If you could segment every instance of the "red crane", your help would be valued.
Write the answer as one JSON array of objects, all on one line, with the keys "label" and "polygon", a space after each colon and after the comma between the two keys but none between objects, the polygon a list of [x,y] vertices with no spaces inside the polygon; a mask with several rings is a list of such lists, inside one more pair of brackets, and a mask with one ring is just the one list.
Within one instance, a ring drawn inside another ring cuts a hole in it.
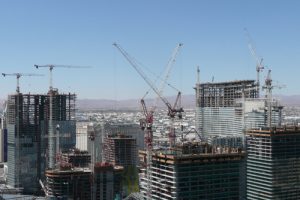
[{"label": "red crane", "polygon": [[[183,108],[179,107],[180,105],[181,92],[179,91],[175,102],[172,107],[169,101],[162,95],[163,89],[169,76],[172,67],[175,62],[176,57],[179,51],[183,44],[180,43],[175,49],[167,65],[165,77],[162,81],[160,89],[156,88],[152,81],[150,80],[140,68],[138,63],[118,44],[114,43],[113,45],[117,48],[126,59],[157,95],[159,99],[161,99],[168,109],[168,115],[170,118],[170,130],[169,134],[170,146],[173,147],[175,143],[176,138],[175,136],[174,119],[177,113],[179,118],[183,118],[182,117]],[[152,161],[153,139],[153,133],[152,129],[153,119],[153,115],[156,108],[156,105],[153,106],[152,109],[148,110],[143,98],[140,102],[143,110],[143,114],[145,118],[140,120],[141,127],[145,132],[145,139],[147,154],[147,169],[146,173],[147,179],[147,198],[151,199],[151,165]]]}]

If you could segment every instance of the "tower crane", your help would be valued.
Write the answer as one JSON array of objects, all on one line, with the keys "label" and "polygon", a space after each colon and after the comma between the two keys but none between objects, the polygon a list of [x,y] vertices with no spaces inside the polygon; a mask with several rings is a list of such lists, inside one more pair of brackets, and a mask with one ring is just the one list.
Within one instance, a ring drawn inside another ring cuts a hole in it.
[{"label": "tower crane", "polygon": [[257,91],[257,95],[259,98],[260,82],[260,72],[262,72],[265,67],[263,65],[263,58],[261,58],[257,55],[255,47],[254,48],[253,43],[249,33],[247,29],[245,28],[244,30],[246,34],[248,41],[248,47],[252,55],[256,62],[257,82],[256,80]]},{"label": "tower crane", "polygon": [[265,84],[262,88],[266,90],[267,103],[268,107],[268,115],[267,120],[268,118],[267,124],[270,129],[272,125],[272,104],[271,106],[272,102],[272,92],[273,88],[271,75],[271,71],[269,68],[267,76],[265,80]]},{"label": "tower crane", "polygon": [[[168,115],[171,119],[175,119],[176,113],[180,119],[182,116],[182,112],[184,111],[182,107],[178,107],[180,106],[181,93],[179,90],[174,104],[173,107],[166,98],[162,96],[162,91],[155,87],[154,83],[148,78],[139,66],[131,56],[118,44],[114,43],[113,45],[117,48],[126,59],[131,65],[145,81],[157,95],[163,102],[167,107],[168,111]],[[177,55],[178,51],[182,45],[183,44],[179,44],[177,48],[176,47],[175,52],[170,60],[172,60],[172,62],[170,63],[174,63],[176,55]],[[170,64],[170,67],[168,64],[166,76],[165,80],[163,80],[163,83],[165,83],[167,78],[169,77],[169,75],[172,64]],[[146,110],[146,113],[151,114],[151,111],[148,113],[143,100],[141,102],[144,110],[144,114]],[[172,133],[171,132],[171,137],[173,137]],[[172,140],[171,145],[171,147],[173,142]]]},{"label": "tower crane", "polygon": [[[163,90],[171,70],[179,51],[182,46],[181,42],[177,47],[176,47],[166,67],[166,71],[165,76],[161,83],[160,89],[156,88],[153,83],[144,73],[140,68],[136,61],[118,44],[114,43],[113,45],[117,48],[126,59],[157,95],[158,98],[161,99],[168,109],[168,115],[171,119],[170,131],[169,135],[171,147],[175,142],[175,134],[173,122],[176,114],[181,118],[182,116],[183,109],[178,107],[180,103],[181,92],[179,91],[175,102],[173,106],[169,103],[167,99],[162,96]],[[158,102],[156,99],[156,102],[152,109],[148,110],[144,100],[145,99],[141,99],[141,103],[145,119],[140,119],[141,127],[145,132],[145,139],[147,154],[147,167],[146,171],[147,183],[147,198],[151,199],[151,173],[152,153],[153,143],[152,145],[153,135],[152,129],[153,119],[153,115],[156,108],[156,103]]]},{"label": "tower crane", "polygon": [[[55,167],[55,152],[56,150],[54,148],[55,141],[54,140],[55,137],[54,132],[55,127],[53,127],[53,96],[54,92],[53,89],[53,85],[52,72],[54,68],[90,68],[87,66],[82,66],[62,65],[49,64],[45,65],[36,65],[35,63],[34,67],[38,69],[41,68],[49,68],[49,140],[48,144],[49,152],[49,166],[47,166],[51,169]],[[57,135],[56,140],[59,140],[59,136],[58,137]]]},{"label": "tower crane", "polygon": [[272,100],[273,102],[272,95],[272,90],[275,88],[281,89],[285,87],[285,85],[273,85],[273,81],[271,75],[271,71],[269,68],[267,76],[265,80],[265,85],[263,87],[264,90],[266,90],[266,94],[268,110],[267,120],[268,118],[267,125],[270,129],[272,125]]},{"label": "tower crane", "polygon": [[37,74],[29,73],[28,74],[22,73],[2,73],[2,74],[4,77],[9,76],[15,76],[17,80],[17,84],[16,91],[18,93],[20,93],[19,79],[23,76],[45,76],[41,74]]}]

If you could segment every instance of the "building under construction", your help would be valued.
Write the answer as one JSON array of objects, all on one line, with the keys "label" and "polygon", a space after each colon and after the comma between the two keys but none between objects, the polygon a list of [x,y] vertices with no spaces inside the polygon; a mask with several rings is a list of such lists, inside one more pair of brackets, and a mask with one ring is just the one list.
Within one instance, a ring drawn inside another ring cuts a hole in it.
[{"label": "building under construction", "polygon": [[111,164],[107,163],[96,163],[94,167],[94,185],[95,183],[94,192],[94,199],[104,200],[108,200],[115,199],[116,197],[120,197],[117,199],[121,199],[122,191],[122,176],[124,168],[121,166],[115,166]]},{"label": "building under construction", "polygon": [[243,191],[242,177],[240,172],[242,169],[241,167],[245,157],[245,152],[238,148],[223,148],[201,143],[187,143],[176,147],[174,151],[170,152],[166,150],[159,150],[152,154],[151,171],[149,181],[145,173],[146,163],[146,151],[140,151],[139,155],[142,166],[143,167],[140,186],[143,199],[171,200],[175,199],[182,200],[211,199],[226,199],[230,200],[235,199],[240,199]]},{"label": "building under construction", "polygon": [[[238,81],[234,81],[214,83],[197,83],[195,88],[196,94],[196,127],[200,134],[209,141],[214,140],[213,138],[222,137],[226,137],[230,140],[235,140],[234,137],[240,137],[244,142],[244,131],[251,128],[257,128],[266,126],[267,122],[268,108],[267,103],[268,105],[267,99],[263,98],[259,98],[258,94],[257,85],[255,80],[242,80]],[[273,125],[280,124],[282,106],[276,101],[272,101],[272,105]]]},{"label": "building under construction", "polygon": [[138,160],[136,144],[136,139],[131,137],[132,136],[127,136],[122,134],[119,134],[115,135],[107,135],[104,140],[104,157],[105,161],[111,163],[115,165],[119,165],[124,167],[131,166],[136,166]]},{"label": "building under construction", "polygon": [[247,200],[253,200],[278,199],[287,199],[294,200],[299,199],[300,195],[300,127],[291,127],[278,127],[248,130],[246,134],[247,144]]},{"label": "building under construction", "polygon": [[[48,134],[49,104],[49,95],[37,95],[17,93],[13,95],[9,95],[7,100],[6,119],[5,118],[8,135],[8,184],[14,187],[23,189],[23,193],[36,193],[40,191],[39,180],[44,178],[44,174],[48,160],[47,153],[49,152],[48,145],[49,138]],[[70,148],[75,146],[75,94],[58,94],[57,92],[53,98],[53,118],[55,121],[54,125],[59,127],[59,134],[61,138],[59,145],[62,150]]]},{"label": "building under construction", "polygon": [[86,200],[91,199],[91,169],[76,168],[72,168],[68,166],[64,167],[59,169],[51,170],[47,170],[45,176],[46,174],[46,179],[47,183],[46,188],[46,194],[49,199],[51,197],[57,199],[73,199]]},{"label": "building under construction", "polygon": [[46,171],[46,179],[47,181],[46,186],[44,189],[46,194],[48,198],[61,199],[70,199],[89,200],[93,199],[98,200],[111,200],[116,198],[121,200],[122,190],[122,180],[123,167],[119,166],[115,166],[111,164],[107,163],[96,163],[93,170],[86,168],[77,168],[68,163],[60,164],[60,168]]},{"label": "building under construction", "polygon": [[74,167],[79,167],[83,168],[85,167],[89,167],[91,163],[91,154],[90,154],[86,151],[81,151],[77,149],[71,149],[67,152],[65,152],[61,154],[61,162],[65,163],[69,163]]},{"label": "building under construction", "polygon": [[136,145],[138,150],[142,150],[145,148],[144,139],[144,130],[143,132],[138,124],[130,123],[115,123],[109,122],[111,123],[105,123],[103,126],[103,135],[111,135],[122,134],[127,136],[131,136],[132,138],[136,139]]},{"label": "building under construction", "polygon": [[243,80],[241,81],[224,82],[216,83],[202,83],[204,84],[197,83],[195,88],[196,92],[196,127],[199,132],[204,138],[208,138],[216,136],[242,136],[242,111],[241,107],[237,105],[236,100],[244,98],[257,98],[256,84],[254,80]]}]

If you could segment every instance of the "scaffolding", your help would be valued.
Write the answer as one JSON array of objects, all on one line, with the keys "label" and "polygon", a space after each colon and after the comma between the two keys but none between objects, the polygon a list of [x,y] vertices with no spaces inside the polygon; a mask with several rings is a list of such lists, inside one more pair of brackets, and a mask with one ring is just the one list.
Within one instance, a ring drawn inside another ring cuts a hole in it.
[{"label": "scaffolding", "polygon": [[[241,179],[240,171],[241,169],[241,164],[245,156],[245,152],[238,148],[224,148],[202,143],[187,143],[177,146],[174,151],[160,150],[152,154],[151,175],[151,186],[152,199],[156,200],[191,199],[240,199],[242,189],[240,185]],[[147,176],[145,176],[145,167],[142,169],[141,184],[141,192],[144,199],[146,199],[147,191],[146,182],[147,184]],[[146,151],[140,151],[139,155],[142,166],[147,166],[146,165]]]}]

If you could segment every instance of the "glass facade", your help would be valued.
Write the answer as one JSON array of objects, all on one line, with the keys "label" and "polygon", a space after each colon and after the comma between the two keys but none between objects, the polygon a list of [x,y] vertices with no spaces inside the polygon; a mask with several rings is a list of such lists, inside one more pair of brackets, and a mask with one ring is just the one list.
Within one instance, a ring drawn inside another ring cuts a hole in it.
[{"label": "glass facade", "polygon": [[247,150],[248,154],[247,163],[247,200],[295,199],[295,200],[300,198],[300,131],[296,130],[284,130],[274,130],[268,131],[254,130],[247,133]]}]

